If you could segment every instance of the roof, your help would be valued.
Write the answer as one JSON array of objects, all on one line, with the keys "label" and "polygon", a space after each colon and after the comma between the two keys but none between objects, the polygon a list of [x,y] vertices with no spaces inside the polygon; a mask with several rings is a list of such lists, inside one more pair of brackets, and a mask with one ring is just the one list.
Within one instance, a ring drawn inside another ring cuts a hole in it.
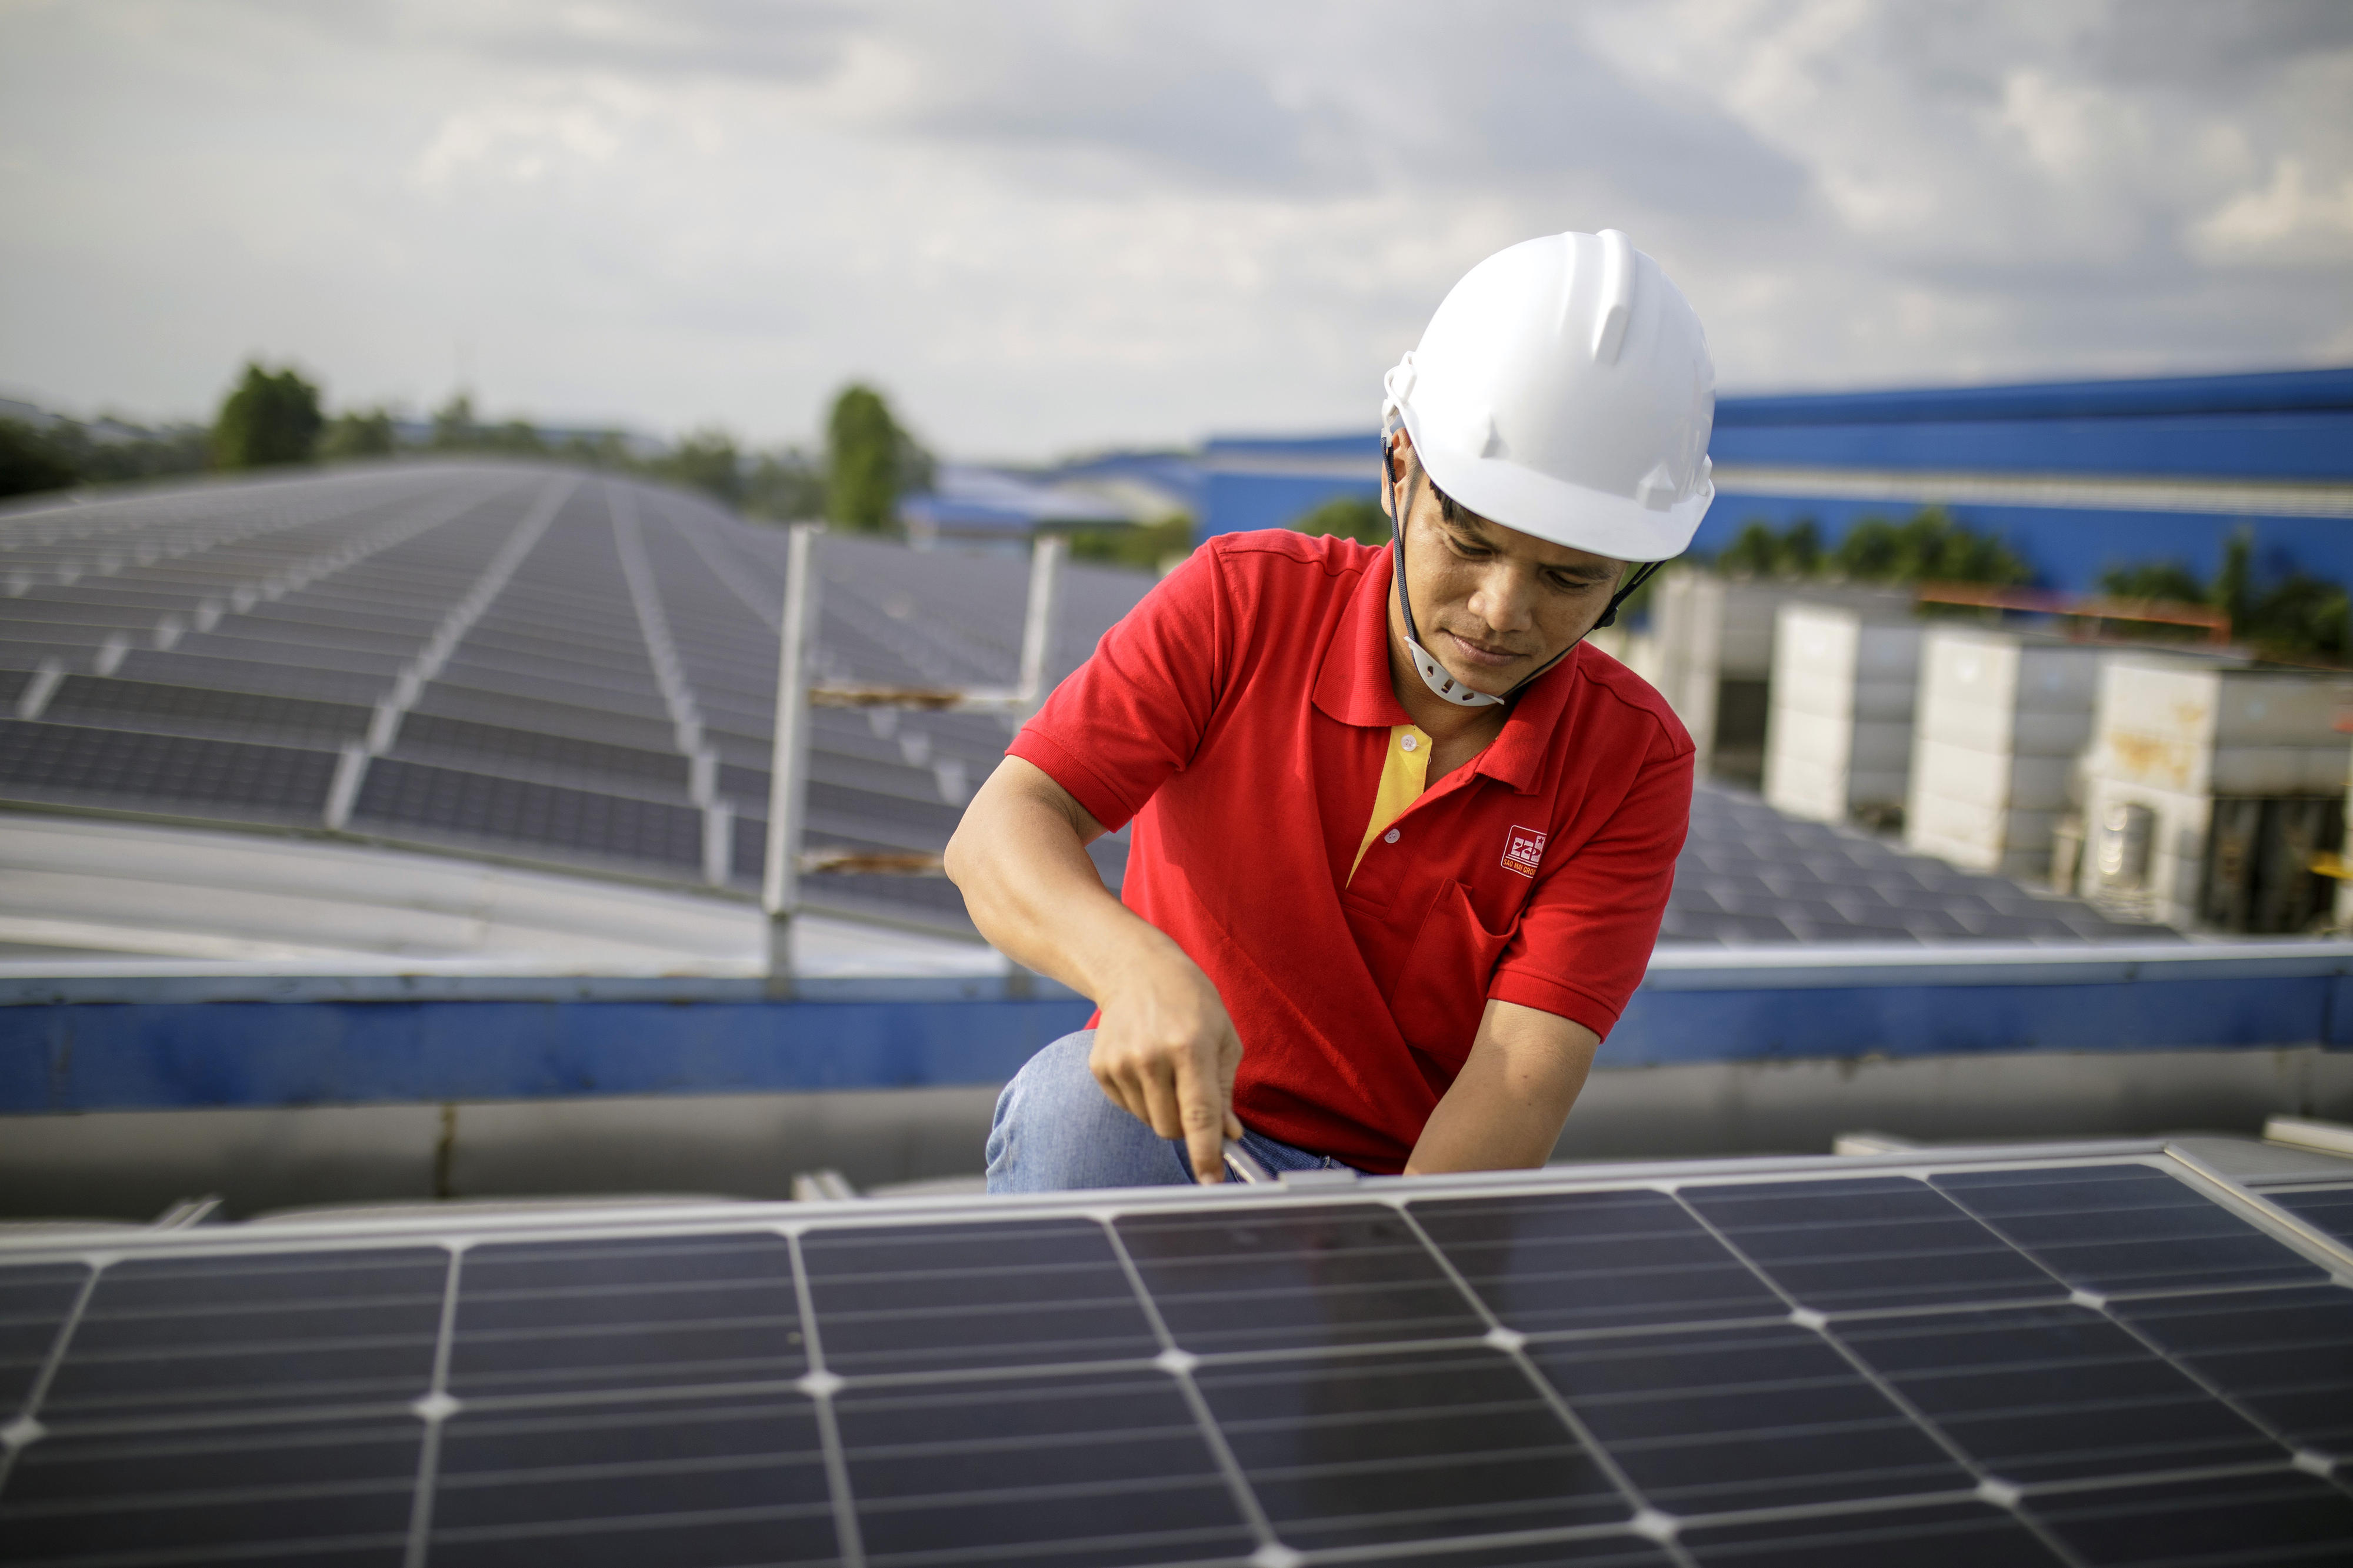
[{"label": "roof", "polygon": [[[408,671],[422,674],[392,745],[368,764],[349,805],[348,836],[676,884],[702,882],[706,824],[689,741],[714,753],[707,800],[729,815],[723,876],[739,892],[756,887],[765,839],[777,631],[786,538],[681,491],[537,463],[401,463],[147,490],[105,501],[0,511],[0,706],[38,715],[0,720],[0,801],[324,833],[343,749],[361,743]],[[834,536],[823,541],[819,667],[830,678],[888,684],[1009,685],[1016,667],[1028,571],[1024,561]],[[1010,735],[1000,717],[818,710],[810,776],[810,847],[936,851]],[[955,889],[940,880],[819,875],[807,883],[812,902],[970,931]],[[1146,574],[1070,567],[1051,673],[1066,671],[1151,584]],[[542,532],[524,537],[534,509],[552,506]],[[642,604],[630,581],[630,556],[642,557]]]},{"label": "roof", "polygon": [[[400,463],[150,489],[105,501],[0,511],[0,803],[322,836],[684,888],[703,883],[706,833],[720,823],[723,884],[738,899],[757,887],[765,843],[776,652],[786,537],[683,492],[542,463]],[[1858,836],[1779,818],[1753,797],[1704,786],[1663,939],[1672,942],[2103,938],[2144,932],[1992,878],[1971,877]],[[1008,685],[1015,671],[1028,569],[1016,556],[826,537],[818,663],[827,678],[883,684]],[[809,801],[810,847],[936,852],[1011,735],[999,716],[816,710]],[[972,934],[958,893],[944,879],[826,874],[806,879],[815,906]],[[1070,670],[1152,584],[1145,574],[1071,566],[1050,673]],[[391,742],[350,785],[347,817],[330,830],[340,769],[402,693],[405,669],[415,690]],[[1122,838],[1094,850],[1114,882],[1124,864]],[[708,788],[697,791],[696,746],[714,755]]]}]

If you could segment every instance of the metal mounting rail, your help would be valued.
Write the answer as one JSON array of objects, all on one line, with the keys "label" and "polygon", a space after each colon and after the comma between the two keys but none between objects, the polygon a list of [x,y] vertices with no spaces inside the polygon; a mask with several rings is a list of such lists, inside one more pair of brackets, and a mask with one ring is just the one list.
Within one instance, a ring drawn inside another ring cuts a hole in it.
[{"label": "metal mounting rail", "polygon": [[790,529],[781,635],[762,904],[767,918],[767,994],[788,996],[794,988],[793,921],[801,906],[799,881],[804,873],[838,872],[919,876],[942,874],[941,857],[924,853],[804,852],[811,709],[900,709],[947,712],[999,712],[1026,718],[1042,700],[1068,542],[1060,537],[1041,534],[1033,544],[1018,685],[1012,688],[957,689],[844,683],[817,684],[813,679],[819,611],[816,549],[822,524],[800,524]]}]

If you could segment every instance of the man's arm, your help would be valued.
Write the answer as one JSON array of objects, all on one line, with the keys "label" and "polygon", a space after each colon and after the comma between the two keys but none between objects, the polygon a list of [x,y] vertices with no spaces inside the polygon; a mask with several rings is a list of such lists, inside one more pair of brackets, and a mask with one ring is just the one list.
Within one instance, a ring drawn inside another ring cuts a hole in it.
[{"label": "man's arm", "polygon": [[1547,1160],[1587,1078],[1600,1039],[1593,1031],[1565,1017],[1511,1003],[1490,999],[1464,1067],[1431,1114],[1405,1168],[1405,1173],[1538,1167]]},{"label": "man's arm", "polygon": [[1242,1131],[1231,1110],[1232,1087],[1241,1053],[1240,1042],[1210,980],[1172,940],[1120,903],[1106,889],[1083,847],[1104,832],[1100,823],[1046,772],[1019,757],[1007,756],[975,795],[947,847],[944,865],[982,934],[1008,956],[1094,999],[1102,1012],[1089,1066],[1109,1097],[1167,1139],[1184,1138],[1198,1181],[1223,1181],[1222,1141]]}]

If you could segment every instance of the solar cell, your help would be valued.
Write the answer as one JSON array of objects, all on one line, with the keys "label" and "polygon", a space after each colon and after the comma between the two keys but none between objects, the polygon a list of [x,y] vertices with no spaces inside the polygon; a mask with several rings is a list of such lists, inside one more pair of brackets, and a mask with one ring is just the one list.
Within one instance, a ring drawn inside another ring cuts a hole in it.
[{"label": "solar cell", "polygon": [[1635,1511],[1603,1464],[1575,1436],[1514,1356],[1497,1350],[1475,1346],[1222,1363],[1196,1372],[1193,1379],[1271,1526],[1284,1543],[1302,1550],[1430,1540],[1455,1536],[1622,1523]]},{"label": "solar cell", "polygon": [[463,1257],[447,1372],[447,1392],[466,1401],[487,1395],[565,1393],[790,1380],[808,1367],[787,1242],[773,1233],[483,1247],[469,1249]]},{"label": "solar cell", "polygon": [[1921,1316],[1840,1327],[1839,1337],[1991,1476],[2012,1484],[2077,1479],[2130,1470],[2148,1471],[2278,1462],[2280,1446],[2127,1331],[2102,1314],[2074,1305]]},{"label": "solar cell", "polygon": [[816,1401],[790,1391],[758,1394],[619,1403],[470,1405],[441,1426],[432,1494],[428,1561],[438,1568],[507,1568],[514,1563],[610,1568],[657,1562],[668,1568],[733,1568],[743,1563],[837,1563],[839,1548]]},{"label": "solar cell", "polygon": [[1787,1324],[1619,1336],[1530,1346],[1534,1363],[1653,1506],[1682,1515],[1969,1490],[1978,1480],[1817,1331]]},{"label": "solar cell", "polygon": [[1936,1187],[1985,1220],[2070,1285],[2107,1294],[2147,1289],[2310,1281],[2326,1278],[2322,1269],[2163,1172],[2141,1166],[2114,1165],[2066,1169],[1950,1173],[1931,1178]]},{"label": "solar cell", "polygon": [[1781,1317],[1787,1305],[1667,1193],[1632,1190],[1531,1197],[1420,1201],[1409,1212],[1503,1325],[1529,1333]]},{"label": "solar cell", "polygon": [[1683,1186],[1677,1195],[1799,1305],[1824,1314],[2065,1295],[2054,1279],[1925,1183],[1907,1175],[1815,1182]]},{"label": "solar cell", "polygon": [[2353,1290],[2332,1285],[2148,1297],[2114,1303],[2109,1310],[2123,1322],[2301,1449],[2353,1461]]},{"label": "solar cell", "polygon": [[199,805],[232,816],[318,815],[336,762],[332,752],[79,726],[0,720],[0,790],[24,798],[54,799],[96,796],[120,802],[149,801],[167,806]]},{"label": "solar cell", "polygon": [[2343,1241],[2353,1243],[2353,1186],[2333,1186],[2329,1187],[2276,1188],[2267,1191],[2268,1199],[2325,1232]]},{"label": "solar cell", "polygon": [[1257,1544],[1231,1488],[1177,1383],[1163,1374],[1144,1371],[853,1389],[832,1401],[865,1561],[877,1566],[943,1562],[1131,1563],[1240,1560]]},{"label": "solar cell", "polygon": [[2055,1568],[2068,1562],[2013,1512],[1988,1504],[1964,1501],[1888,1510],[1809,1515],[1696,1528],[1681,1532],[1677,1542],[1700,1568]]},{"label": "solar cell", "polygon": [[2030,1500],[2025,1509],[2091,1568],[2135,1568],[2157,1564],[2342,1564],[2353,1552],[2353,1499],[2335,1486],[2297,1471],[2280,1469],[2247,1475],[2200,1478],[2056,1492]]},{"label": "solar cell", "polygon": [[1367,1204],[1310,1208],[1294,1213],[1243,1215],[1137,1215],[1124,1216],[1115,1225],[1176,1345],[1190,1352],[1324,1349],[1348,1345],[1481,1337],[1489,1326],[1395,1208]]},{"label": "solar cell", "polygon": [[1107,1233],[1092,1219],[1054,1219],[1023,1223],[839,1230],[813,1233],[802,1241],[811,1296],[829,1371],[855,1375],[892,1375],[1148,1359],[1162,1350]]}]

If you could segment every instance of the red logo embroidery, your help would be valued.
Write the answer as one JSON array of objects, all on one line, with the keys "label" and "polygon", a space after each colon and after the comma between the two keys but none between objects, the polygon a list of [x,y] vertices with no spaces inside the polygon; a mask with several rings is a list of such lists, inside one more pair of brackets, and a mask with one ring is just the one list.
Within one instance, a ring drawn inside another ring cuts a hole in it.
[{"label": "red logo embroidery", "polygon": [[1504,868],[1532,879],[1538,873],[1546,839],[1546,834],[1526,827],[1514,826],[1510,829],[1502,862]]}]

